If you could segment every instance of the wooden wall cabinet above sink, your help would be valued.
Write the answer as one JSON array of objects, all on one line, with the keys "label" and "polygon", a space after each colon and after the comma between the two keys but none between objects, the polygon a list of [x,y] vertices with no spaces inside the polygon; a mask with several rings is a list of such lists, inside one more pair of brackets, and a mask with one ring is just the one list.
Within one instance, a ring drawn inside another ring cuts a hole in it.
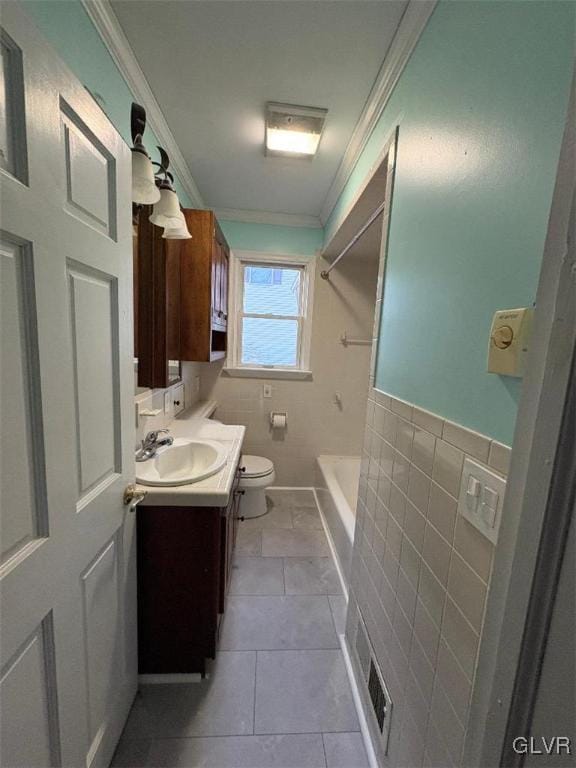
[{"label": "wooden wall cabinet above sink", "polygon": [[149,219],[152,208],[144,205],[138,212],[135,229],[134,250],[135,356],[138,360],[137,382],[139,387],[152,388],[165,388],[180,380],[180,361],[210,362],[225,358],[227,345],[229,248],[212,211],[188,209],[183,211],[192,240],[163,239],[163,228],[152,225]]},{"label": "wooden wall cabinet above sink", "polygon": [[224,358],[226,353],[228,314],[228,293],[229,247],[212,211],[189,209],[184,209],[184,214],[192,239],[181,241],[181,348],[181,359],[187,361],[210,362]]}]

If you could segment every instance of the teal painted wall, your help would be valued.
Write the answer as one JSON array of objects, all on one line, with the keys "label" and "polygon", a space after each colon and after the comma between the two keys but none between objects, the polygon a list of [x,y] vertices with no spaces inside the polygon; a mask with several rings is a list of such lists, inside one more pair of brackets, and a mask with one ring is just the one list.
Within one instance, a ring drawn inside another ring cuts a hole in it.
[{"label": "teal painted wall", "polygon": [[[131,146],[130,125],[130,106],[134,99],[131,92],[79,0],[23,0],[23,6],[36,24],[40,31],[82,83],[93,93],[99,94],[104,100],[103,107],[110,120],[127,143]],[[160,143],[148,127],[144,137],[144,142],[153,159],[157,159],[156,146]],[[182,205],[190,207],[193,203],[176,178],[175,186]]]},{"label": "teal painted wall", "polygon": [[566,110],[573,62],[576,4],[567,2],[440,2],[424,33],[326,226],[327,239],[335,230],[345,210],[400,117],[399,149],[390,228],[386,277],[375,385],[383,390],[509,444],[513,436],[521,380],[486,373],[486,352],[492,315],[496,309],[529,306],[534,302]]},{"label": "teal painted wall", "polygon": [[[133,96],[107,49],[79,0],[23,0],[24,6],[40,30],[75,74],[91,91],[103,97],[106,113],[126,142],[131,145],[129,114]],[[292,254],[311,255],[322,245],[323,233],[322,229],[288,227],[226,221],[220,223],[232,248]],[[148,127],[144,139],[145,144],[154,159],[156,146],[159,142]],[[176,187],[180,200],[185,207],[192,207],[192,202],[176,178]]]},{"label": "teal painted wall", "polygon": [[234,221],[219,220],[223,231],[231,248],[239,250],[248,250],[293,255],[312,255],[322,247],[323,237],[323,230],[319,228],[282,226],[250,223]]}]

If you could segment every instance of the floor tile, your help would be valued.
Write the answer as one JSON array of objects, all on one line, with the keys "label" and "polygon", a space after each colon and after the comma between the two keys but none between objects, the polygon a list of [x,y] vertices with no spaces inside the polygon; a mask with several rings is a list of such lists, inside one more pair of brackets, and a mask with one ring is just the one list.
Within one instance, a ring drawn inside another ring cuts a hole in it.
[{"label": "floor tile", "polygon": [[292,511],[293,523],[294,528],[303,528],[308,529],[323,530],[323,526],[317,507],[303,507],[295,506]]},{"label": "floor tile", "polygon": [[151,752],[154,741],[145,739],[136,741],[127,739],[123,737],[120,740],[109,768],[146,768],[153,765],[151,761]]},{"label": "floor tile", "polygon": [[240,526],[250,530],[277,529],[290,529],[293,527],[292,512],[291,506],[281,506],[273,504],[265,515],[253,518],[247,518],[241,522]]},{"label": "floor tile", "polygon": [[331,557],[293,557],[284,559],[284,571],[286,594],[325,594],[338,595],[342,592],[339,578]]},{"label": "floor tile", "polygon": [[[154,740],[151,744],[147,762],[133,765],[129,768],[139,768],[143,766],[157,768],[325,768],[324,748],[321,734],[304,734],[296,735],[249,736],[173,739]],[[128,768],[128,764],[124,763],[119,765]]]},{"label": "floor tile", "polygon": [[341,651],[337,650],[306,651],[264,651],[257,654],[255,734],[354,731],[360,729]]},{"label": "floor tile", "polygon": [[330,553],[326,537],[323,531],[300,529],[281,530],[265,529],[262,533],[262,555],[269,557],[304,557],[308,556],[327,557]]},{"label": "floor tile", "polygon": [[293,490],[288,492],[290,496],[290,501],[294,507],[310,507],[317,508],[314,492],[310,490]]},{"label": "floor tile", "polygon": [[235,550],[236,555],[255,556],[261,556],[262,552],[262,534],[260,529],[246,528],[245,521],[240,523],[238,530],[236,541]]},{"label": "floor tile", "polygon": [[282,558],[272,558],[237,556],[233,562],[229,595],[284,595],[284,571]]},{"label": "floor tile", "polygon": [[323,596],[257,597],[229,596],[221,631],[219,647],[224,650],[274,650],[297,649],[324,649],[339,648],[339,641],[335,632],[328,600]]},{"label": "floor tile", "polygon": [[184,684],[146,685],[141,686],[125,728],[124,737],[129,740],[162,737],[239,735],[253,734],[253,709],[256,653],[252,652],[220,652],[213,666],[209,678],[199,683]]},{"label": "floor tile", "polygon": [[327,733],[323,734],[325,752],[327,768],[369,768],[368,758],[366,753],[362,736],[359,732],[353,733]]},{"label": "floor tile", "polygon": [[339,595],[335,596],[331,595],[328,598],[337,634],[344,634],[345,630],[346,622],[347,607],[348,603],[344,595]]}]

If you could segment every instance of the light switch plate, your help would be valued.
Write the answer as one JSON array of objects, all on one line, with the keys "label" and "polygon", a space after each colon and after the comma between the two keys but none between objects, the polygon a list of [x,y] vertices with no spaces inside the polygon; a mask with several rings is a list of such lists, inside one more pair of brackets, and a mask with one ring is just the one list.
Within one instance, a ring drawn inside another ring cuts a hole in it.
[{"label": "light switch plate", "polygon": [[172,409],[172,403],[171,392],[167,390],[164,394],[164,413],[167,415],[171,415]]},{"label": "light switch plate", "polygon": [[271,398],[272,396],[272,385],[270,384],[264,384],[263,387],[263,397],[266,398]]},{"label": "light switch plate", "polygon": [[458,507],[458,512],[494,544],[496,544],[502,515],[502,508],[506,486],[506,480],[482,465],[470,459],[466,458],[464,462]]}]

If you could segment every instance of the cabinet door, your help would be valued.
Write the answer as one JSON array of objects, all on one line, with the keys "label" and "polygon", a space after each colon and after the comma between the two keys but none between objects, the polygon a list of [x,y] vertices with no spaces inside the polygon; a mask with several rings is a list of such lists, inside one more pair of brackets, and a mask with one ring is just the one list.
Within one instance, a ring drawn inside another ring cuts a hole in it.
[{"label": "cabinet door", "polygon": [[136,316],[135,332],[138,342],[138,387],[165,388],[180,380],[180,366],[181,346],[180,339],[181,317],[181,240],[163,240],[162,230],[149,221],[151,207],[145,206],[138,213],[137,252],[136,266],[138,270],[135,280],[139,310]]}]

